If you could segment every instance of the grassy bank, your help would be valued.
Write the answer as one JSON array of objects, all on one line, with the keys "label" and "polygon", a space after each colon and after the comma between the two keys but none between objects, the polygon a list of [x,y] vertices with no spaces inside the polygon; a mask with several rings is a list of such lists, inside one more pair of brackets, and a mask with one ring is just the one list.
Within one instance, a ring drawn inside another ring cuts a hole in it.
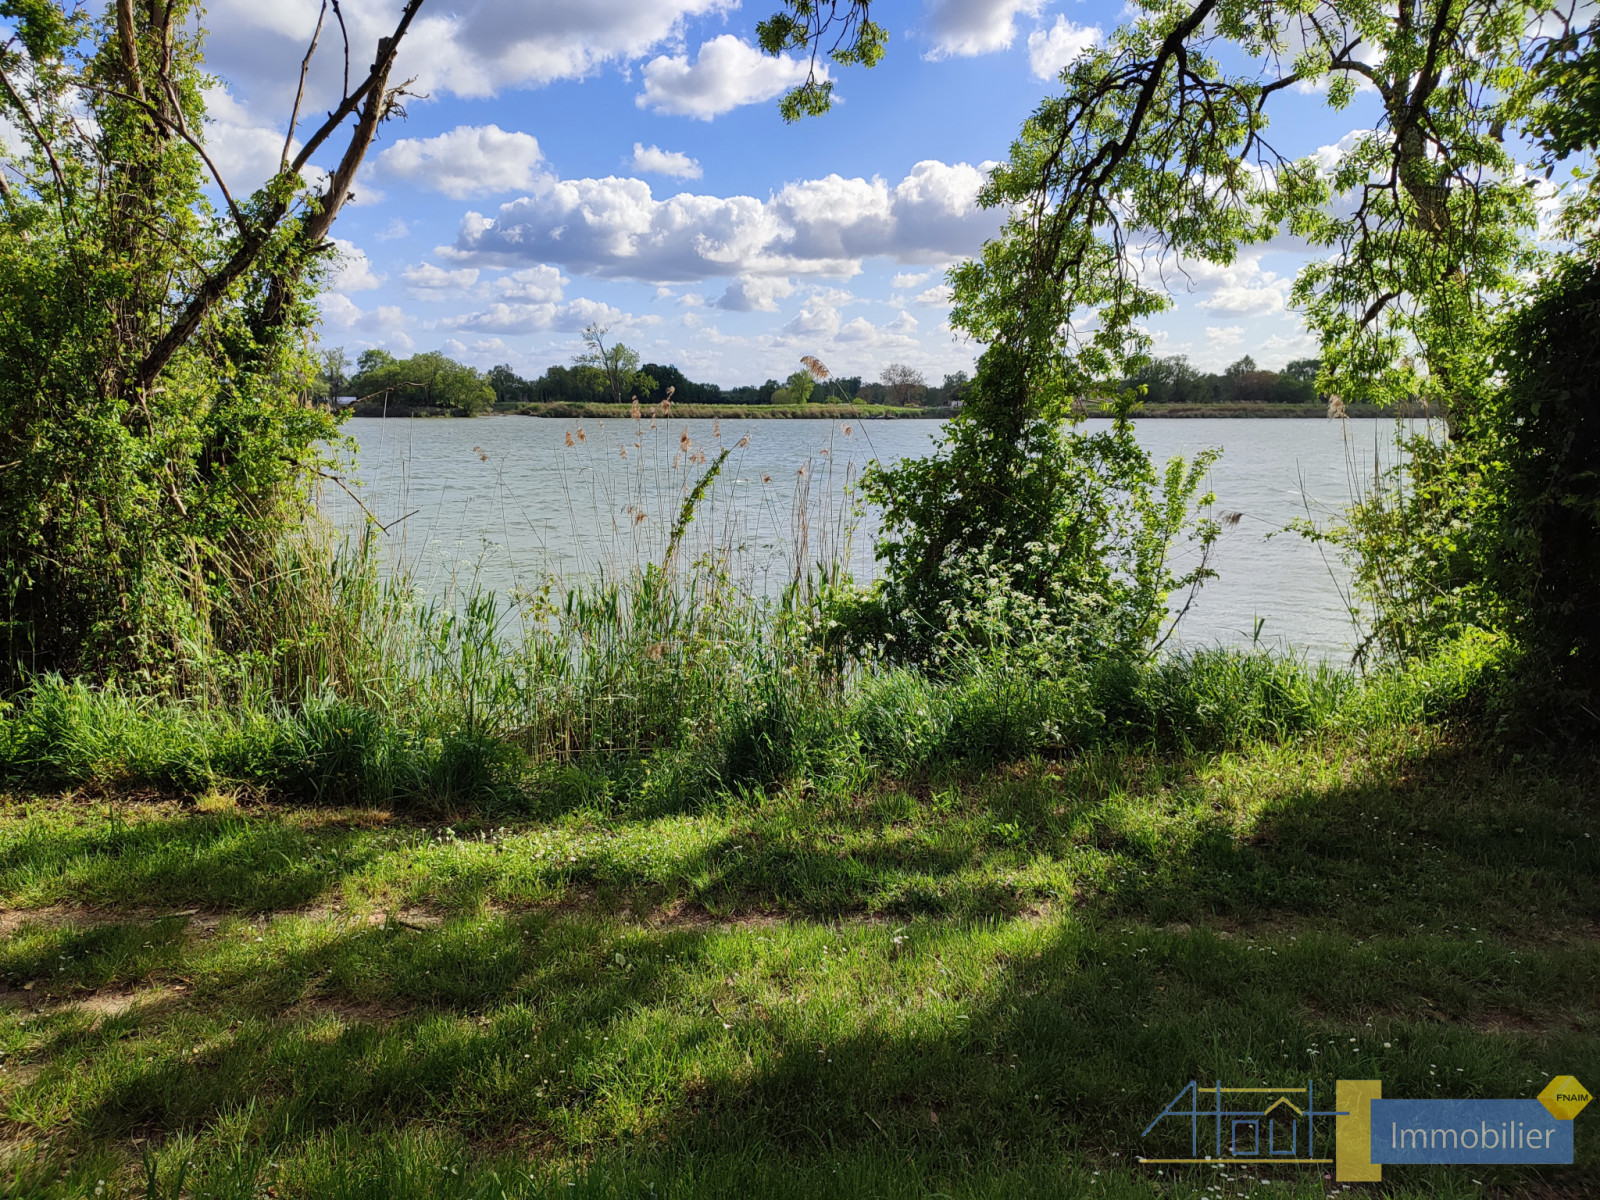
[{"label": "grassy bank", "polygon": [[[753,690],[720,698],[722,730],[617,752],[566,752],[497,729],[489,765],[448,743],[483,747],[458,716],[429,730],[331,705],[226,713],[46,684],[6,713],[0,739],[12,788],[0,813],[0,1104],[7,1195],[68,1196],[1325,1196],[1336,1189],[1319,1171],[1139,1168],[1140,1130],[1191,1077],[1243,1085],[1381,1077],[1387,1095],[1532,1095],[1552,1073],[1600,1077],[1594,761],[1511,761],[1476,733],[1440,720],[1463,692],[1459,668],[1363,685],[1272,660],[1215,655],[1044,687],[976,671],[942,681],[884,671],[835,694]],[[1596,1177],[1595,1141],[1580,1127],[1576,1168],[1390,1169],[1386,1196],[1579,1195]]]}]

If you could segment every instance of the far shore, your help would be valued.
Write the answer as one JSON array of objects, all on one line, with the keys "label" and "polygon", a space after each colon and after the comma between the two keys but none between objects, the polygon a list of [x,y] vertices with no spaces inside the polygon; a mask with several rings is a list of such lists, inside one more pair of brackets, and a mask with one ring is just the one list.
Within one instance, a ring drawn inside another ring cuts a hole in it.
[{"label": "far shore", "polygon": [[[780,406],[748,405],[672,404],[669,416],[679,419],[726,420],[781,419],[881,420],[889,419],[946,420],[959,410],[947,407],[814,404]],[[1233,419],[1330,419],[1325,403],[1301,404],[1146,404],[1136,410],[1136,417],[1146,419],[1228,418]],[[482,415],[513,415],[563,419],[608,420],[627,419],[631,414],[631,406],[599,403],[551,403],[498,407]],[[1396,408],[1354,404],[1347,406],[1345,416],[1356,418],[1426,417],[1439,414],[1421,405]],[[421,409],[392,405],[386,410],[375,404],[361,404],[354,407],[353,415],[361,417],[430,418],[458,415],[433,409]],[[660,416],[659,405],[648,405],[643,410],[646,416]]]}]

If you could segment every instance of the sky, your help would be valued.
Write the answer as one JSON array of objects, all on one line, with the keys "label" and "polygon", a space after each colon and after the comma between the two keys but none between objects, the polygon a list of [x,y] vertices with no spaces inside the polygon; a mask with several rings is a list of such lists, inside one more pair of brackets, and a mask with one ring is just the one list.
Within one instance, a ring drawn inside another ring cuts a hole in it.
[{"label": "sky", "polygon": [[[765,0],[427,0],[400,54],[396,79],[413,79],[403,118],[385,124],[334,231],[342,260],[323,303],[322,341],[355,355],[374,346],[402,355],[436,349],[483,369],[504,362],[529,378],[579,352],[582,327],[597,321],[649,361],[675,364],[693,378],[729,386],[788,376],[804,354],[819,357],[836,375],[875,378],[890,362],[910,363],[932,383],[971,366],[978,349],[950,328],[944,273],[999,229],[1000,215],[975,203],[983,178],[1072,57],[1116,27],[1124,9],[1105,0],[874,0],[873,16],[891,32],[887,56],[874,70],[833,68],[836,102],[831,113],[787,126],[776,111],[779,95],[804,75],[802,64],[754,48],[755,25],[777,7]],[[252,190],[277,166],[302,61],[320,9],[318,0],[211,0],[206,13],[208,69],[216,76],[207,142],[235,194]],[[1268,368],[1315,351],[1285,299],[1302,251],[1273,242],[1224,269],[1198,267],[1177,282],[1176,309],[1151,324],[1159,354],[1184,354],[1200,369],[1220,369],[1246,353]],[[1299,155],[1334,145],[1361,122],[1360,107],[1331,115],[1313,93],[1286,93],[1274,122],[1279,148]],[[399,11],[399,0],[344,0],[354,63],[365,63]],[[309,75],[306,109],[316,119],[338,100],[343,59],[336,26],[326,30]]]}]

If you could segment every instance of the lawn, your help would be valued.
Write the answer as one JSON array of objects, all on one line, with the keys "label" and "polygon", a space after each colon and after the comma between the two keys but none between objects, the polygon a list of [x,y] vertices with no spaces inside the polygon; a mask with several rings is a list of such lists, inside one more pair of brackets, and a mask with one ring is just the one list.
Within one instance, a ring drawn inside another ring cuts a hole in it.
[{"label": "lawn", "polygon": [[[1107,750],[992,769],[743,790],[710,804],[644,818],[572,796],[544,814],[413,818],[384,810],[281,806],[251,795],[12,794],[0,809],[0,1185],[8,1196],[934,1197],[1338,1195],[1327,1168],[1155,1168],[1132,1161],[1188,1149],[1141,1130],[1190,1079],[1238,1085],[1381,1078],[1386,1096],[1532,1096],[1556,1073],[1600,1082],[1600,876],[1594,759],[1513,758],[1468,729],[1401,727],[1322,732],[1235,752],[1191,756]],[[1348,1189],[1392,1196],[1584,1196],[1600,1190],[1600,1113],[1577,1122],[1577,1164],[1569,1168],[1387,1168],[1385,1183]]]}]

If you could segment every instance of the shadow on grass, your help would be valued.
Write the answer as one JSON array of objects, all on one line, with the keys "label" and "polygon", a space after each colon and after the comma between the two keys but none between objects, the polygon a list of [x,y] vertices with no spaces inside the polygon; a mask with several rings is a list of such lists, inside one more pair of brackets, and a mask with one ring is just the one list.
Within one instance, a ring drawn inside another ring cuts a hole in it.
[{"label": "shadow on grass", "polygon": [[[746,823],[671,861],[677,893],[731,909],[786,903],[795,915],[835,914],[831,898],[904,886],[907,877],[951,881],[991,860],[1025,863],[1026,852],[1096,866],[1070,913],[1032,922],[972,918],[877,922],[638,926],[589,911],[466,914],[425,929],[290,916],[263,932],[227,927],[197,942],[180,921],[32,930],[0,952],[5,973],[99,987],[184,975],[185,999],[108,1015],[67,1008],[1,1024],[43,1069],[4,1093],[8,1120],[83,1144],[234,1128],[275,1147],[345,1129],[379,1140],[444,1127],[473,1147],[582,1159],[624,1148],[701,1162],[746,1161],[753,1146],[804,1173],[829,1160],[910,1159],[930,1169],[1004,1171],[1086,1152],[1102,1162],[1151,1151],[1138,1132],[1189,1079],[1267,1084],[1379,1077],[1393,1096],[1532,1095],[1552,1072],[1600,1076],[1600,945],[1569,933],[1595,921],[1600,864],[1585,832],[1594,802],[1580,780],[1496,771],[1457,747],[1397,759],[1387,774],[1271,795],[1247,824],[1206,807],[1203,788],[1177,806],[1194,818],[1163,824],[1116,788],[1085,797],[1045,770],[1026,773],[987,792],[973,811],[942,817],[944,844],[909,841],[915,808],[841,816],[806,840],[790,814],[774,813],[767,833]],[[187,874],[168,900],[297,894],[310,885],[270,864],[269,847],[335,843],[335,832],[250,831],[250,821],[156,821],[132,843],[82,839],[60,861],[143,855],[134,871],[81,877],[127,888],[188,853],[220,870]],[[635,899],[663,885],[623,865],[589,877]],[[376,852],[355,842],[341,860],[362,868]],[[994,873],[962,883],[969,897],[1003,881]],[[1580,1172],[1596,1170],[1595,1151],[1580,1147]],[[318,889],[342,874],[325,863]]]},{"label": "shadow on grass", "polygon": [[248,911],[295,908],[314,902],[346,877],[366,869],[384,853],[368,831],[331,824],[304,826],[250,815],[184,812],[145,819],[99,821],[87,828],[59,818],[20,828],[0,841],[0,895],[15,896],[39,889],[70,897],[78,903],[128,906],[199,906]]}]

